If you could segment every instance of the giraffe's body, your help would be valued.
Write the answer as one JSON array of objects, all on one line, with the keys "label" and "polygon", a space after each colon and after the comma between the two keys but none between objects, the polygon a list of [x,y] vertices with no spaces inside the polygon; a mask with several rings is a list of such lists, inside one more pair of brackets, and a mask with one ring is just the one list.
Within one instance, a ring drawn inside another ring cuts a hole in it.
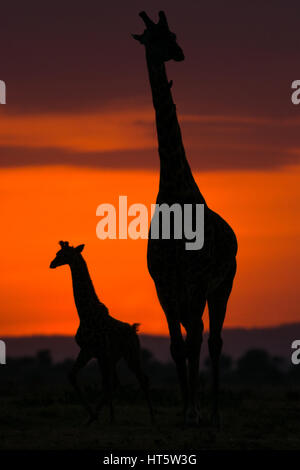
[{"label": "giraffe's body", "polygon": [[[146,396],[152,417],[152,408],[148,393],[148,381],[142,370],[140,345],[137,333],[138,324],[131,325],[111,317],[107,308],[99,299],[95,291],[86,263],[81,254],[84,244],[76,248],[69,246],[68,242],[60,242],[61,250],[56,254],[56,258],[51,262],[50,267],[55,268],[62,265],[69,265],[71,270],[74,298],[80,322],[75,338],[80,350],[79,355],[70,374],[70,379],[90,415],[90,421],[95,420],[102,405],[109,402],[111,410],[111,417],[113,420],[112,394],[116,375],[116,364],[122,358],[126,361],[129,367],[136,376]],[[91,408],[85,399],[77,383],[77,374],[93,357],[98,360],[103,379],[104,395],[95,412]]]},{"label": "giraffe's body", "polygon": [[[170,32],[164,13],[160,11],[160,20],[158,24],[154,24],[143,11],[141,15],[147,28],[142,35],[133,37],[145,45],[146,59],[156,120],[160,162],[160,182],[156,204],[180,204],[183,212],[183,204],[204,204],[204,244],[201,250],[186,250],[185,239],[152,239],[149,235],[147,256],[148,270],[155,283],[158,297],[167,319],[171,341],[171,353],[176,364],[184,402],[186,419],[192,421],[198,421],[196,390],[203,327],[202,316],[206,303],[208,303],[210,320],[210,329],[209,348],[213,366],[214,380],[214,417],[218,422],[218,363],[222,345],[221,332],[227,304],[236,270],[237,241],[233,231],[226,221],[208,207],[194,179],[185,154],[175,106],[172,98],[171,89],[172,82],[168,82],[165,67],[165,61],[172,59],[179,61],[184,59],[183,53],[176,42],[176,36]],[[186,343],[183,339],[180,326],[183,325],[187,332]],[[188,371],[186,367],[186,359],[188,363]]]},{"label": "giraffe's body", "polygon": [[70,266],[72,275],[73,291],[76,306],[80,321],[80,324],[76,334],[75,339],[79,347],[90,351],[92,357],[96,358],[105,353],[105,343],[109,342],[111,354],[114,364],[122,357],[126,356],[127,352],[130,348],[130,344],[139,341],[136,333],[137,325],[131,325],[116,319],[110,316],[108,309],[99,299],[94,289],[86,263],[81,254],[73,262]]}]

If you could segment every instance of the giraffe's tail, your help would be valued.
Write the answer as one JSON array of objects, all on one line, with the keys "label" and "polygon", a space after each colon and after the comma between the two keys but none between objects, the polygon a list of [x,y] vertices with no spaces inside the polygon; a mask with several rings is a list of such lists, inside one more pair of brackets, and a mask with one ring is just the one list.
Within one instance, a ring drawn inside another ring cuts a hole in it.
[{"label": "giraffe's tail", "polygon": [[136,333],[137,335],[140,325],[139,323],[135,323],[131,325],[132,328],[135,334]]}]

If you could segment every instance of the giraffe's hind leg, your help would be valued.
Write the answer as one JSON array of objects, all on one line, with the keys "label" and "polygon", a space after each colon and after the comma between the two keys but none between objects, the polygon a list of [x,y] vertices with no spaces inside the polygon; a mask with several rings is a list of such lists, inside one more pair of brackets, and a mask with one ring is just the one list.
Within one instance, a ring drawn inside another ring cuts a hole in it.
[{"label": "giraffe's hind leg", "polygon": [[232,289],[232,285],[236,270],[236,263],[232,269],[232,270],[222,284],[213,292],[209,295],[207,300],[208,304],[210,329],[208,344],[212,367],[213,385],[213,399],[212,420],[212,424],[218,427],[220,426],[219,403],[219,361],[223,344],[221,334],[222,329],[227,307],[227,303]]},{"label": "giraffe's hind leg", "polygon": [[92,355],[86,349],[82,349],[79,354],[69,374],[69,378],[70,382],[76,391],[79,397],[81,402],[85,408],[88,412],[90,417],[88,423],[92,422],[96,418],[95,414],[86,399],[83,393],[81,388],[78,383],[77,377],[80,370],[86,366],[88,362],[92,359]]}]

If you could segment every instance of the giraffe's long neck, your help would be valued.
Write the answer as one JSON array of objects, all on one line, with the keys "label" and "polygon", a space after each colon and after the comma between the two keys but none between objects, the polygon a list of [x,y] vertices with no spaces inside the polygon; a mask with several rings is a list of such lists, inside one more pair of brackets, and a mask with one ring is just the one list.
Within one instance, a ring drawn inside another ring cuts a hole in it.
[{"label": "giraffe's long neck", "polygon": [[189,165],[186,156],[182,140],[182,137],[175,106],[166,72],[165,64],[153,62],[146,51],[146,58],[154,108],[155,110],[160,162],[160,193],[169,194],[174,192],[177,194],[188,192],[197,194],[198,198],[202,196],[194,179]]},{"label": "giraffe's long neck", "polygon": [[72,279],[74,298],[76,306],[80,319],[86,318],[90,315],[92,315],[96,312],[99,313],[101,309],[94,309],[101,304],[96,293],[85,261],[80,254],[70,265]]}]

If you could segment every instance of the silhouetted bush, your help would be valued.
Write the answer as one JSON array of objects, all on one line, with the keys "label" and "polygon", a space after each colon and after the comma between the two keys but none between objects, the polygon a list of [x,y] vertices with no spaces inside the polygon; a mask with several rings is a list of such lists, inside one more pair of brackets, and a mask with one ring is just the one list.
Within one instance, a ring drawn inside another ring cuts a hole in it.
[{"label": "silhouetted bush", "polygon": [[241,381],[252,381],[255,383],[272,383],[277,382],[281,379],[283,375],[279,368],[278,358],[273,358],[269,355],[267,351],[259,349],[253,349],[245,353],[237,362],[237,369],[236,371],[237,377],[241,379]]},{"label": "silhouetted bush", "polygon": [[[58,363],[53,363],[50,351],[45,349],[38,352],[35,357],[7,358],[7,365],[0,368],[0,394],[13,393],[20,387],[27,389],[32,393],[40,387],[63,390],[61,399],[65,400],[65,394],[75,397],[68,382],[68,374],[75,360],[67,359]],[[247,351],[235,364],[229,355],[221,355],[220,362],[221,382],[224,386],[243,384],[248,387],[253,387],[257,384],[268,384],[287,383],[291,385],[300,383],[300,367],[293,366],[285,370],[283,366],[284,362],[282,358],[271,357],[266,350],[255,349]],[[151,388],[163,390],[178,388],[178,384],[174,362],[165,364],[157,361],[150,351],[144,349],[141,353],[145,371],[149,378]],[[83,386],[92,397],[98,395],[101,384],[101,376],[98,366],[97,361],[93,360],[80,372],[79,379]],[[117,370],[122,392],[120,396],[130,395],[139,396],[139,387],[135,377],[128,369],[123,360],[117,365]],[[200,370],[200,388],[205,392],[207,384],[211,382],[211,366],[210,359],[206,358],[204,365]]]}]

